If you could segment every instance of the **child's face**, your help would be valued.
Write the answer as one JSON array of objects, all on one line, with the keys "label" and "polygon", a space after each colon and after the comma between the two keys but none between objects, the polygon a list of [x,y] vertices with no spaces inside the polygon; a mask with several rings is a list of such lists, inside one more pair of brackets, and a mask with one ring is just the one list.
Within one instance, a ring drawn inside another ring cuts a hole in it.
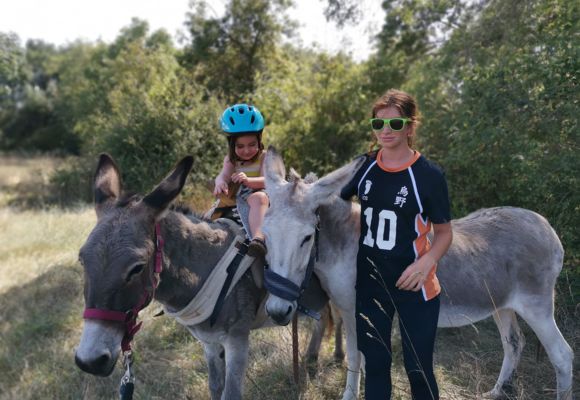
[{"label": "child's face", "polygon": [[247,135],[236,138],[235,147],[235,153],[240,159],[245,161],[251,159],[258,153],[259,149],[259,143],[256,135]]}]

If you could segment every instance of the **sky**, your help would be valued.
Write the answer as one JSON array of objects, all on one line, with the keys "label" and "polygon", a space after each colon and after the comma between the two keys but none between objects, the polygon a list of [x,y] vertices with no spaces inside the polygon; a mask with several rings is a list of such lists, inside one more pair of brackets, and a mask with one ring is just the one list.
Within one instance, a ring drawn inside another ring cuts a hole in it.
[{"label": "sky", "polygon": [[[79,39],[90,41],[102,40],[106,42],[112,41],[118,34],[121,28],[129,25],[134,16],[149,22],[152,31],[163,27],[177,39],[179,31],[184,32],[185,15],[188,10],[189,0],[102,0],[98,1],[72,0],[0,0],[0,32],[15,32],[24,43],[29,39],[40,39],[56,45],[63,45]],[[359,0],[364,13],[363,19],[359,24],[338,30],[334,24],[326,22],[323,12],[326,0],[295,0],[296,7],[289,11],[289,15],[300,24],[299,39],[304,47],[315,47],[333,53],[342,50],[350,54],[358,61],[366,59],[372,50],[369,39],[380,30],[384,17],[380,0]],[[227,0],[207,0],[218,15],[222,13]]]}]

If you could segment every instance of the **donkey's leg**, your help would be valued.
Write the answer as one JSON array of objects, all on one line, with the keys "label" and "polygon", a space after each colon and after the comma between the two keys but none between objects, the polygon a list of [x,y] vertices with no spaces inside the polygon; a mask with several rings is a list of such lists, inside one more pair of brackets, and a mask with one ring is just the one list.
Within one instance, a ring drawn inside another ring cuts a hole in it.
[{"label": "donkey's leg", "polygon": [[346,387],[341,400],[354,400],[358,398],[360,389],[361,365],[361,354],[358,349],[357,344],[356,324],[354,308],[354,301],[352,309],[348,310],[339,309],[343,322],[345,328],[346,336],[347,360],[348,366]]},{"label": "donkey's leg", "polygon": [[344,352],[343,343],[343,321],[339,311],[335,305],[330,301],[330,314],[335,326],[335,347],[333,355],[336,362],[342,362],[345,356]]},{"label": "donkey's leg", "polygon": [[504,354],[501,370],[497,381],[492,391],[484,394],[485,398],[497,399],[505,397],[503,389],[505,384],[509,382],[512,377],[514,371],[518,364],[525,342],[525,338],[519,326],[514,310],[502,309],[493,314],[494,319],[500,333]]},{"label": "donkey's leg", "polygon": [[224,348],[218,344],[210,344],[204,343],[203,346],[207,364],[208,365],[209,383],[210,394],[212,400],[220,400],[223,392],[225,380],[225,369]]},{"label": "donkey's leg", "polygon": [[249,331],[244,334],[229,335],[224,343],[226,368],[225,389],[222,396],[222,400],[241,400],[243,391],[243,381],[248,360],[249,342]]},{"label": "donkey's leg", "polygon": [[306,353],[306,357],[307,363],[312,364],[316,364],[317,362],[325,330],[330,318],[330,308],[328,304],[321,310],[321,316],[320,320],[316,321],[312,330],[312,334]]},{"label": "donkey's leg", "polygon": [[562,335],[555,322],[553,311],[554,309],[552,296],[548,296],[544,299],[540,299],[536,296],[530,296],[529,298],[521,299],[520,304],[516,309],[518,313],[527,323],[535,333],[544,347],[548,356],[556,371],[557,387],[557,400],[572,400],[573,353],[571,348]]}]

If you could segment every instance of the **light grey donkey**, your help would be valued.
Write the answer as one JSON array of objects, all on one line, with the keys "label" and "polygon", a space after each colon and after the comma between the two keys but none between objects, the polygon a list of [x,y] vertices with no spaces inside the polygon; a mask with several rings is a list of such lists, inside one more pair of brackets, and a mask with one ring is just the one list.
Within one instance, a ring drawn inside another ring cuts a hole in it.
[{"label": "light grey donkey", "polygon": [[[524,344],[524,337],[517,322],[516,313],[528,323],[543,345],[556,372],[558,400],[567,400],[572,398],[572,378],[573,352],[559,330],[554,319],[554,288],[563,263],[563,249],[558,237],[546,219],[534,212],[519,208],[500,207],[479,210],[463,218],[452,221],[454,237],[449,251],[439,262],[437,272],[442,289],[439,327],[455,327],[469,324],[493,316],[500,333],[504,352],[503,364],[495,387],[485,396],[497,399],[504,394],[502,388],[510,378],[519,360]],[[271,202],[263,227],[267,240],[268,252],[267,261],[274,272],[299,285],[303,278],[314,241],[315,226],[320,222],[319,260],[314,269],[330,299],[340,310],[346,332],[348,369],[347,384],[343,400],[358,398],[361,360],[356,343],[355,307],[356,256],[358,247],[360,207],[357,203],[344,201],[336,195],[354,175],[361,163],[358,159],[320,179],[302,179],[292,170],[290,180],[286,181],[286,170],[281,158],[272,147],[267,153],[265,162],[266,178],[266,190]],[[286,324],[296,310],[296,304],[272,295],[266,301],[267,312],[278,324]]]}]

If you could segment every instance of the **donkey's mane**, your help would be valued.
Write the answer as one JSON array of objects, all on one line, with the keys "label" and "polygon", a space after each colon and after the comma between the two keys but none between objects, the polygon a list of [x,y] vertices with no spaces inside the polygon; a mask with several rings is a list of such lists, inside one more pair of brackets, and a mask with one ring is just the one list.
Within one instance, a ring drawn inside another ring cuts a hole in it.
[{"label": "donkey's mane", "polygon": [[184,215],[191,218],[192,217],[203,222],[209,222],[207,223],[213,222],[210,218],[205,217],[203,213],[193,210],[190,206],[184,203],[177,203],[170,206],[170,210]]},{"label": "donkey's mane", "polygon": [[[198,220],[202,222],[213,222],[204,216],[204,214],[193,210],[189,205],[180,202],[175,204],[170,205],[169,210],[182,214],[186,216],[191,219],[192,218]],[[143,199],[142,195],[131,192],[123,193],[117,201],[115,207],[122,208],[134,205]]]}]

